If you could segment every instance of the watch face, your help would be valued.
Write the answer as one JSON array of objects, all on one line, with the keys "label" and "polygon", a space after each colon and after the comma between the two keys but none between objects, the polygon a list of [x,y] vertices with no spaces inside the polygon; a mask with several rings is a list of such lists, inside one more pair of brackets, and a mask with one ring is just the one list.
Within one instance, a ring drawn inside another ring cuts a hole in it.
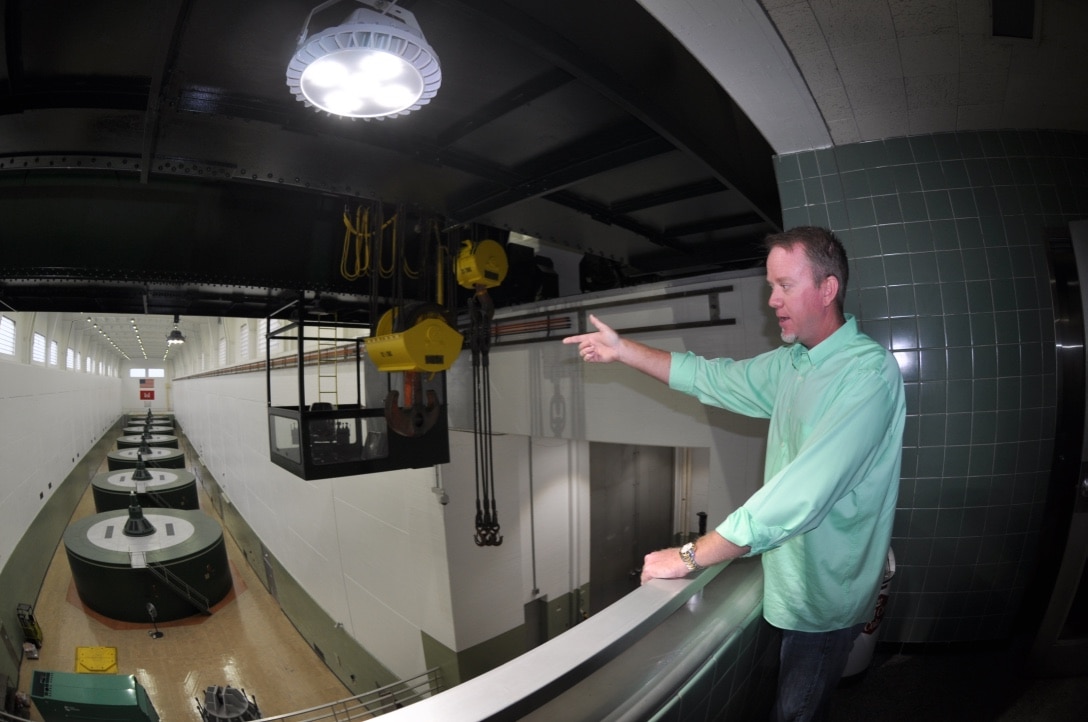
[{"label": "watch face", "polygon": [[698,568],[698,566],[694,558],[694,543],[690,542],[683,545],[680,549],[680,556],[689,569],[693,571]]}]

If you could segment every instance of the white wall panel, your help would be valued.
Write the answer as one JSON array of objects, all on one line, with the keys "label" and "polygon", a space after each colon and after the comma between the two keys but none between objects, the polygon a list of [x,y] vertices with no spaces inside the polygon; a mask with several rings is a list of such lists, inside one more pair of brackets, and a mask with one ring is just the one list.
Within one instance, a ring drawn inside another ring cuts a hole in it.
[{"label": "white wall panel", "polygon": [[[452,637],[442,511],[433,492],[435,470],[425,469],[312,481],[302,480],[269,461],[265,380],[264,374],[239,374],[180,381],[175,385],[179,418],[202,460],[222,486],[227,497],[274,556],[318,604],[384,664],[401,672],[407,662],[402,647],[419,647],[420,628],[439,639]],[[274,371],[274,385],[282,395],[294,392],[295,375]],[[424,670],[420,656],[419,666],[405,672],[414,675]],[[420,529],[420,524],[439,527],[430,533]],[[360,634],[373,641],[374,649]],[[374,620],[364,616],[375,611]]]},{"label": "white wall panel", "polygon": [[[423,629],[438,640],[451,637],[452,623],[450,616],[448,569],[446,564],[442,512],[438,499],[430,490],[434,484],[435,470],[427,468],[335,479],[336,524],[345,575],[350,582],[362,588],[417,630]],[[352,623],[357,627],[368,622],[353,618]]]},{"label": "white wall panel", "polygon": [[442,467],[443,484],[450,499],[446,512],[446,539],[457,650],[467,649],[523,624],[525,594],[522,588],[522,565],[519,490],[528,471],[523,437],[498,435],[493,437],[494,473],[498,514],[503,542],[500,546],[477,546],[475,542],[476,486],[473,437],[470,433],[450,432],[451,463]]},{"label": "white wall panel", "polygon": [[4,565],[13,550],[49,499],[83,456],[108,430],[121,414],[120,382],[118,378],[0,360],[0,462],[4,465],[0,478],[0,566]]},{"label": "white wall panel", "polygon": [[540,595],[555,598],[578,588],[589,581],[589,511],[588,444],[558,439],[532,439],[532,489],[531,506],[527,488],[523,497],[522,510],[523,537],[527,539],[524,556],[526,560],[523,566],[524,589],[532,593],[535,566],[535,583]]},{"label": "white wall panel", "polygon": [[426,670],[421,638],[415,625],[361,586],[349,580],[347,584],[348,614],[355,621],[350,631],[356,639],[398,677],[405,678],[417,675]]}]

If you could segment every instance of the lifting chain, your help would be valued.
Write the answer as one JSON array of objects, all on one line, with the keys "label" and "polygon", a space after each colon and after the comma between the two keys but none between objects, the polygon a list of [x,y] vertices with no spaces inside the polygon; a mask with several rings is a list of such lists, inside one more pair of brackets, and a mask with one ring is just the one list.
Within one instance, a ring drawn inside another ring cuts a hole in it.
[{"label": "lifting chain", "polygon": [[500,530],[496,505],[493,470],[489,368],[489,355],[494,305],[485,287],[478,285],[468,304],[470,319],[470,344],[472,360],[474,393],[473,406],[476,473],[476,530],[474,541],[479,546],[500,546],[503,540]]}]

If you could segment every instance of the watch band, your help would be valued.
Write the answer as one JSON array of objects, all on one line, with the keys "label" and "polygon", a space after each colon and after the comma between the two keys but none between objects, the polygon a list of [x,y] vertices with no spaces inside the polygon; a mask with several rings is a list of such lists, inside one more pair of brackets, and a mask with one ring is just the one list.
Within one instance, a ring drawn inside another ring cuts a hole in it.
[{"label": "watch band", "polygon": [[695,556],[695,546],[694,542],[688,542],[679,548],[679,555],[689,571],[696,571],[702,568],[696,561]]}]

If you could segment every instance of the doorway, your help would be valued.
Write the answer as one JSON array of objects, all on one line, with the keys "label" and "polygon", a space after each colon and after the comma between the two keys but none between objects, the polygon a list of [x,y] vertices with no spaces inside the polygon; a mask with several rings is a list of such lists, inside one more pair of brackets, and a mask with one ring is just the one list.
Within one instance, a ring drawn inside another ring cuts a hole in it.
[{"label": "doorway", "polygon": [[643,557],[649,552],[672,545],[675,449],[667,447],[592,442],[590,448],[590,573],[588,614],[596,613],[638,587]]},{"label": "doorway", "polygon": [[1040,545],[1042,552],[1022,613],[1031,623],[1041,614],[1028,654],[1028,671],[1039,676],[1080,676],[1088,674],[1088,435],[1085,412],[1088,401],[1088,364],[1085,357],[1086,321],[1088,317],[1088,295],[1081,291],[1088,276],[1088,221],[1071,222],[1068,234],[1060,231],[1049,234],[1046,245],[1055,313],[1055,342],[1057,405],[1054,453]]}]

